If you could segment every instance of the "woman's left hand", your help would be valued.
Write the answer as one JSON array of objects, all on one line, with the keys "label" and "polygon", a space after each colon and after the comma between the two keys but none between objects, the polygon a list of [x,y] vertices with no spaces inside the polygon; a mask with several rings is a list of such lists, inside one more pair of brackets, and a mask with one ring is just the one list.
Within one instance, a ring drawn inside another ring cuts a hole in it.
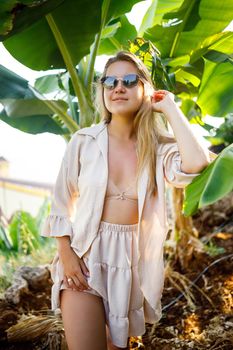
[{"label": "woman's left hand", "polygon": [[175,104],[174,99],[174,95],[170,92],[166,90],[155,90],[151,98],[153,112],[160,112],[165,113],[167,108],[174,106]]}]

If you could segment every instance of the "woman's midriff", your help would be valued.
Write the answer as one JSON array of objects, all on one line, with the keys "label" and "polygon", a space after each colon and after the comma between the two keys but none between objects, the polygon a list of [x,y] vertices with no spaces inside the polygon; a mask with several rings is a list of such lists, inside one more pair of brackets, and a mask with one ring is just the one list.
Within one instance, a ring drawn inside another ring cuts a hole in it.
[{"label": "woman's midriff", "polygon": [[118,224],[122,224],[129,225],[138,223],[138,201],[132,201],[117,199],[105,199],[105,201],[101,220],[106,222]]}]

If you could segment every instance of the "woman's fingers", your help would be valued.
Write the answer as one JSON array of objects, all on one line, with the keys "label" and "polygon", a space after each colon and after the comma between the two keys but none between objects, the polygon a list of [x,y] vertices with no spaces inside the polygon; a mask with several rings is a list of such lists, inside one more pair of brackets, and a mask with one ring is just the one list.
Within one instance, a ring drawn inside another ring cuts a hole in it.
[{"label": "woman's fingers", "polygon": [[159,101],[163,100],[166,94],[166,91],[164,90],[157,90],[159,91],[155,91],[153,95],[153,99],[155,102],[159,102]]},{"label": "woman's fingers", "polygon": [[76,275],[72,277],[75,287],[79,290],[81,290],[90,289],[90,288],[81,271],[78,275],[76,273]]},{"label": "woman's fingers", "polygon": [[69,258],[69,265],[63,263],[64,269],[64,284],[69,288],[76,289],[74,290],[82,291],[87,289],[91,289],[88,284],[86,279],[89,275],[89,271],[86,265],[83,260],[83,259],[79,258],[73,251],[71,255]]},{"label": "woman's fingers", "polygon": [[88,269],[83,259],[80,259],[80,266],[82,271],[85,276],[89,277],[90,274]]},{"label": "woman's fingers", "polygon": [[[78,291],[82,291],[88,289],[90,289],[88,285],[89,284],[84,285],[77,276],[71,276],[73,277],[66,278],[67,282],[65,283],[68,287],[69,288],[70,288],[74,289]],[[63,279],[65,280],[65,278]]]},{"label": "woman's fingers", "polygon": [[158,102],[164,99],[164,94],[157,94],[155,95],[154,96],[154,101],[157,102]]},{"label": "woman's fingers", "polygon": [[79,291],[82,291],[86,288],[83,288],[83,287],[79,280],[76,276],[72,276],[72,282],[69,284],[71,285],[73,289],[75,289]]},{"label": "woman's fingers", "polygon": [[[64,277],[63,281],[67,288],[68,287],[69,288],[70,287],[69,282],[67,276],[64,276]],[[70,281],[70,278],[69,279]]]}]

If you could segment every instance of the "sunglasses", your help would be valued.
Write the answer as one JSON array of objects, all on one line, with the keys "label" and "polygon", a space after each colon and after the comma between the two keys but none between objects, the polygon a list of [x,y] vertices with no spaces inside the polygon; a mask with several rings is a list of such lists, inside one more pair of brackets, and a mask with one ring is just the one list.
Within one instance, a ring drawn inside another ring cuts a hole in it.
[{"label": "sunglasses", "polygon": [[101,82],[104,87],[105,88],[111,90],[112,90],[117,86],[119,81],[122,81],[123,86],[127,88],[131,88],[137,85],[139,80],[139,76],[136,74],[130,74],[126,75],[122,78],[117,78],[114,76],[106,76],[101,79]]}]

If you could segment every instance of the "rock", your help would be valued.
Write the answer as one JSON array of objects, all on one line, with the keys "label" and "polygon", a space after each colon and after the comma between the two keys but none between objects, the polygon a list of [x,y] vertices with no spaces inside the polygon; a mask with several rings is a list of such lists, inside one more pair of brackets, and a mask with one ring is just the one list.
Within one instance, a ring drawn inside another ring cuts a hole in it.
[{"label": "rock", "polygon": [[4,296],[7,302],[15,304],[19,304],[21,300],[22,295],[23,295],[27,294],[28,290],[28,285],[27,281],[23,278],[19,276],[14,277],[14,278],[12,286],[8,288],[7,289],[4,294]]},{"label": "rock", "polygon": [[20,267],[17,271],[17,273],[21,276],[27,281],[29,288],[31,288],[37,290],[41,290],[45,288],[48,284],[48,281],[50,277],[50,272],[48,267],[47,265],[43,267],[32,267],[24,266]]},{"label": "rock", "polygon": [[49,283],[50,275],[49,269],[47,265],[43,267],[35,267],[23,266],[18,269],[14,274],[13,282],[11,286],[5,291],[4,296],[7,302],[15,304],[15,305],[20,303],[23,296],[30,294],[30,289],[42,291]]}]

